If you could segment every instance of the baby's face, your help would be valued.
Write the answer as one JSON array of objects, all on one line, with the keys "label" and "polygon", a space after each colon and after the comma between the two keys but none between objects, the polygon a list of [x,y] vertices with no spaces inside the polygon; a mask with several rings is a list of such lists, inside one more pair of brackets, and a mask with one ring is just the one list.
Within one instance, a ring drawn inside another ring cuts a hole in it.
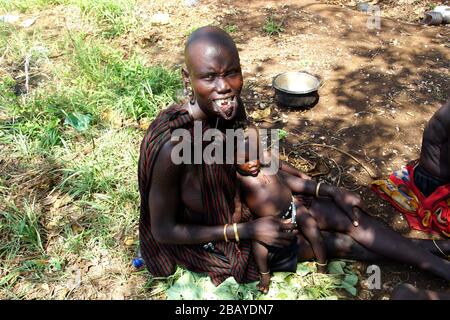
[{"label": "baby's face", "polygon": [[259,160],[258,159],[256,160],[246,162],[243,164],[238,164],[236,165],[239,171],[245,174],[253,176],[257,176],[260,170],[261,166],[261,164]]}]

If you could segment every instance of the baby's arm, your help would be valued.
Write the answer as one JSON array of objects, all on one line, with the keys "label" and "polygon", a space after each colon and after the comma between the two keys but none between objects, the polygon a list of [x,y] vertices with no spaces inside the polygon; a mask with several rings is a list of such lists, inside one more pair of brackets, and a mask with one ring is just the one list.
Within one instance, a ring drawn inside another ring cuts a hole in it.
[{"label": "baby's arm", "polygon": [[308,179],[304,179],[284,171],[279,171],[278,173],[284,180],[287,183],[293,194],[315,195],[316,190],[317,182]]},{"label": "baby's arm", "polygon": [[280,160],[280,170],[281,170],[294,176],[298,177],[302,179],[309,180],[312,178],[286,162]]},{"label": "baby's arm", "polygon": [[307,208],[302,205],[297,205],[297,223],[299,229],[311,245],[312,249],[317,260],[318,272],[322,273],[326,273],[327,258],[326,251],[326,247],[324,241],[322,237],[321,232],[316,221]]},{"label": "baby's arm", "polygon": [[[277,159],[279,162],[279,170],[283,171],[291,175],[304,179],[308,180],[312,178],[307,175],[296,168],[286,162],[279,159]],[[273,156],[272,155],[269,151],[264,151],[263,155],[264,161],[261,162],[264,163],[269,163],[269,159]]]}]

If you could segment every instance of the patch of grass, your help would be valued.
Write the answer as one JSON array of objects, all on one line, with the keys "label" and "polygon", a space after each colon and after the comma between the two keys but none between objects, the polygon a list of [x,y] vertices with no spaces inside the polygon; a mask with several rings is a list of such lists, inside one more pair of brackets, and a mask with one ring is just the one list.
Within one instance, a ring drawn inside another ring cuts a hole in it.
[{"label": "patch of grass", "polygon": [[136,4],[136,0],[71,0],[76,4],[77,4],[85,15],[93,18],[102,30],[102,35],[107,38],[112,38],[127,32],[136,25],[137,21],[134,15],[134,9]]},{"label": "patch of grass", "polygon": [[177,91],[181,89],[181,82],[178,70],[169,70],[161,66],[146,67],[141,59],[136,55],[125,61],[118,52],[94,42],[78,39],[75,43],[75,63],[74,68],[78,68],[81,72],[79,80],[81,85],[85,84],[98,109],[98,104],[102,104],[106,107],[124,112],[125,116],[130,117],[137,120],[144,116],[152,118],[164,107],[175,101]]},{"label": "patch of grass", "polygon": [[[137,162],[137,145],[132,141],[138,138],[136,135],[125,130],[118,131],[114,130],[108,130],[95,140],[95,148],[84,156],[78,157],[72,161],[67,163],[64,172],[64,177],[60,187],[63,191],[68,192],[75,198],[81,195],[102,194],[111,194],[128,183],[127,181],[129,174],[133,173]],[[116,153],[119,147],[121,150],[120,154]]]},{"label": "patch of grass", "polygon": [[35,206],[35,203],[25,200],[23,204],[23,208],[19,209],[14,203],[10,204],[7,209],[0,211],[1,232],[6,238],[2,238],[0,246],[0,257],[10,259],[15,256],[16,256],[19,251],[30,254],[42,253],[44,252],[42,236],[43,235],[42,228],[39,221],[40,213]]},{"label": "patch of grass", "polygon": [[271,16],[267,18],[262,29],[267,35],[272,36],[276,36],[283,32],[284,32],[283,23],[276,20],[274,16]]},{"label": "patch of grass", "polygon": [[14,11],[15,10],[22,12],[22,13],[43,8],[54,5],[67,4],[69,0],[0,0],[0,12]]},{"label": "patch of grass", "polygon": [[106,38],[112,38],[128,32],[138,23],[134,11],[136,4],[136,0],[0,0],[0,12],[4,13],[14,11],[18,11],[22,13],[57,5],[74,5],[80,8],[85,18],[96,23],[101,30],[101,35]]},{"label": "patch of grass", "polygon": [[235,25],[226,25],[224,28],[224,30],[228,33],[235,33],[238,29],[239,28]]},{"label": "patch of grass", "polygon": [[[36,283],[52,281],[63,285],[70,273],[66,268],[81,259],[94,263],[102,257],[104,263],[111,262],[110,257],[117,259],[121,270],[125,270],[133,255],[133,248],[124,245],[124,238],[136,238],[139,201],[136,174],[139,145],[143,132],[136,122],[144,117],[146,122],[155,117],[161,109],[175,102],[178,91],[182,88],[179,70],[156,65],[147,66],[139,55],[132,54],[125,59],[122,51],[97,34],[88,36],[76,33],[62,35],[57,42],[50,42],[40,35],[38,30],[33,33],[0,24],[0,41],[4,62],[0,67],[0,143],[2,150],[0,161],[27,162],[27,167],[20,169],[11,166],[7,177],[0,179],[0,278],[0,297],[27,297],[27,289],[36,294]],[[16,179],[13,184],[7,180],[16,176],[26,177],[32,171],[38,172],[40,163],[37,159],[52,160],[51,173],[56,179],[31,188],[26,179]],[[42,78],[38,81],[30,79],[29,93],[16,89],[23,88],[24,59],[34,47],[49,48],[43,56],[32,53],[31,71]],[[58,194],[57,200],[70,195],[70,203],[59,207],[43,205],[47,195]],[[36,195],[35,207],[31,201],[26,204],[12,202],[5,207],[3,199],[32,199],[31,194]],[[87,6],[85,15],[95,14]],[[49,58],[52,54],[59,59]]]},{"label": "patch of grass", "polygon": [[[175,101],[177,92],[182,87],[178,70],[170,70],[161,66],[147,67],[137,55],[127,60],[123,59],[120,52],[94,40],[84,40],[82,35],[73,40],[73,54],[64,66],[54,66],[50,68],[54,74],[47,78],[56,80],[41,85],[27,95],[17,95],[15,88],[21,83],[9,74],[4,75],[0,87],[0,105],[10,113],[12,119],[1,124],[2,128],[10,132],[9,137],[10,143],[19,141],[32,143],[28,139],[35,140],[32,144],[41,149],[40,153],[48,151],[54,146],[66,144],[73,137],[82,135],[91,137],[95,130],[87,130],[91,127],[95,128],[105,113],[113,113],[127,119],[138,120],[143,117],[152,119],[163,108]],[[8,58],[12,61],[22,61],[22,52],[30,52],[26,48],[22,49],[10,47]],[[73,121],[75,114],[79,119],[90,119],[84,125],[82,133]]]}]

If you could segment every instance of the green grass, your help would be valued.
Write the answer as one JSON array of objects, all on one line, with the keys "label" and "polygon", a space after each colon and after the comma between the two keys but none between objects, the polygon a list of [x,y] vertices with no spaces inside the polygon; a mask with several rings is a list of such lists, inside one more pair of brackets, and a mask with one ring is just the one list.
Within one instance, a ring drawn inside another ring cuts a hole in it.
[{"label": "green grass", "polygon": [[69,0],[0,0],[0,13],[11,11],[15,11],[16,10],[22,13],[44,8],[50,6],[56,5],[65,4],[69,3]]},{"label": "green grass", "polygon": [[[149,122],[161,109],[174,102],[181,85],[179,70],[157,65],[146,65],[142,56],[132,53],[125,59],[121,50],[114,47],[100,34],[62,33],[57,41],[47,40],[38,30],[32,33],[4,24],[0,24],[0,48],[4,54],[0,70],[0,162],[5,161],[12,165],[0,174],[0,298],[29,298],[33,291],[39,296],[38,283],[50,281],[64,284],[65,279],[70,276],[66,268],[77,260],[98,262],[100,256],[108,265],[114,258],[121,269],[126,270],[134,253],[135,247],[124,247],[124,238],[129,237],[136,238],[139,200],[136,175],[139,144],[144,132],[138,122],[143,119]],[[30,77],[30,89],[27,95],[24,89],[24,61],[29,55],[30,71],[37,77]],[[68,196],[70,201],[60,207],[44,204],[47,197],[54,195],[58,201]],[[91,2],[86,2],[85,15],[100,9],[88,6]],[[28,2],[30,11],[38,2]],[[61,56],[56,60],[50,57],[54,55]],[[40,51],[35,48],[46,48]]]},{"label": "green grass", "polygon": [[7,259],[13,257],[18,252],[20,248],[24,248],[27,253],[43,253],[44,251],[41,234],[42,234],[39,218],[40,213],[36,209],[33,203],[25,201],[21,209],[12,204],[5,210],[0,211],[1,227],[0,231],[7,236],[7,240],[0,244],[0,257]]},{"label": "green grass", "polygon": [[[54,145],[64,145],[68,140],[81,135],[90,139],[97,129],[109,124],[102,123],[102,116],[112,112],[117,116],[125,119],[138,120],[144,117],[152,119],[163,108],[175,101],[177,92],[182,88],[178,70],[170,70],[161,66],[146,67],[141,58],[135,55],[126,60],[122,59],[121,53],[96,40],[86,39],[81,35],[73,39],[67,39],[70,49],[70,59],[63,65],[52,66],[54,74],[49,76],[56,82],[38,83],[35,88],[26,98],[14,95],[14,88],[23,83],[13,79],[14,74],[4,76],[0,96],[0,104],[8,109],[12,119],[2,124],[3,129],[10,132],[9,138],[19,139],[31,138],[34,146],[42,151],[49,151]],[[84,129],[92,128],[92,130],[80,130],[70,120],[75,114],[78,118],[89,117]],[[11,61],[23,61],[25,52],[30,52],[26,49],[20,50],[11,50]],[[43,64],[36,57],[35,65],[36,73]]]},{"label": "green grass", "polygon": [[283,23],[276,20],[274,16],[271,16],[267,18],[262,29],[264,33],[265,33],[270,36],[276,36],[283,32],[284,32]]},{"label": "green grass", "polygon": [[107,38],[111,38],[125,33],[131,30],[136,25],[137,21],[134,15],[134,8],[136,4],[136,0],[72,0],[75,4],[79,6],[83,13],[88,17],[92,17],[102,30],[102,35]]},{"label": "green grass", "polygon": [[238,29],[239,28],[235,25],[226,25],[224,28],[224,30],[228,33],[235,33]]},{"label": "green grass", "polygon": [[136,0],[0,0],[0,13],[14,12],[18,11],[22,13],[34,12],[41,9],[58,5],[73,5],[79,7],[83,16],[87,21],[95,23],[100,30],[100,35],[106,38],[112,38],[128,32],[137,25],[138,21],[134,13],[136,4]]}]

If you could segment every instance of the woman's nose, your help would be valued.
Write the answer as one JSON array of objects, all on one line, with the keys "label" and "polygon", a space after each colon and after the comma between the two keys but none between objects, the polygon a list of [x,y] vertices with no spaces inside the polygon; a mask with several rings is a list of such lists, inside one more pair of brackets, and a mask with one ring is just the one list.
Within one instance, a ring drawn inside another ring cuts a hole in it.
[{"label": "woman's nose", "polygon": [[216,85],[218,94],[219,93],[227,93],[229,92],[231,88],[227,81],[222,77],[218,77],[217,80]]}]

